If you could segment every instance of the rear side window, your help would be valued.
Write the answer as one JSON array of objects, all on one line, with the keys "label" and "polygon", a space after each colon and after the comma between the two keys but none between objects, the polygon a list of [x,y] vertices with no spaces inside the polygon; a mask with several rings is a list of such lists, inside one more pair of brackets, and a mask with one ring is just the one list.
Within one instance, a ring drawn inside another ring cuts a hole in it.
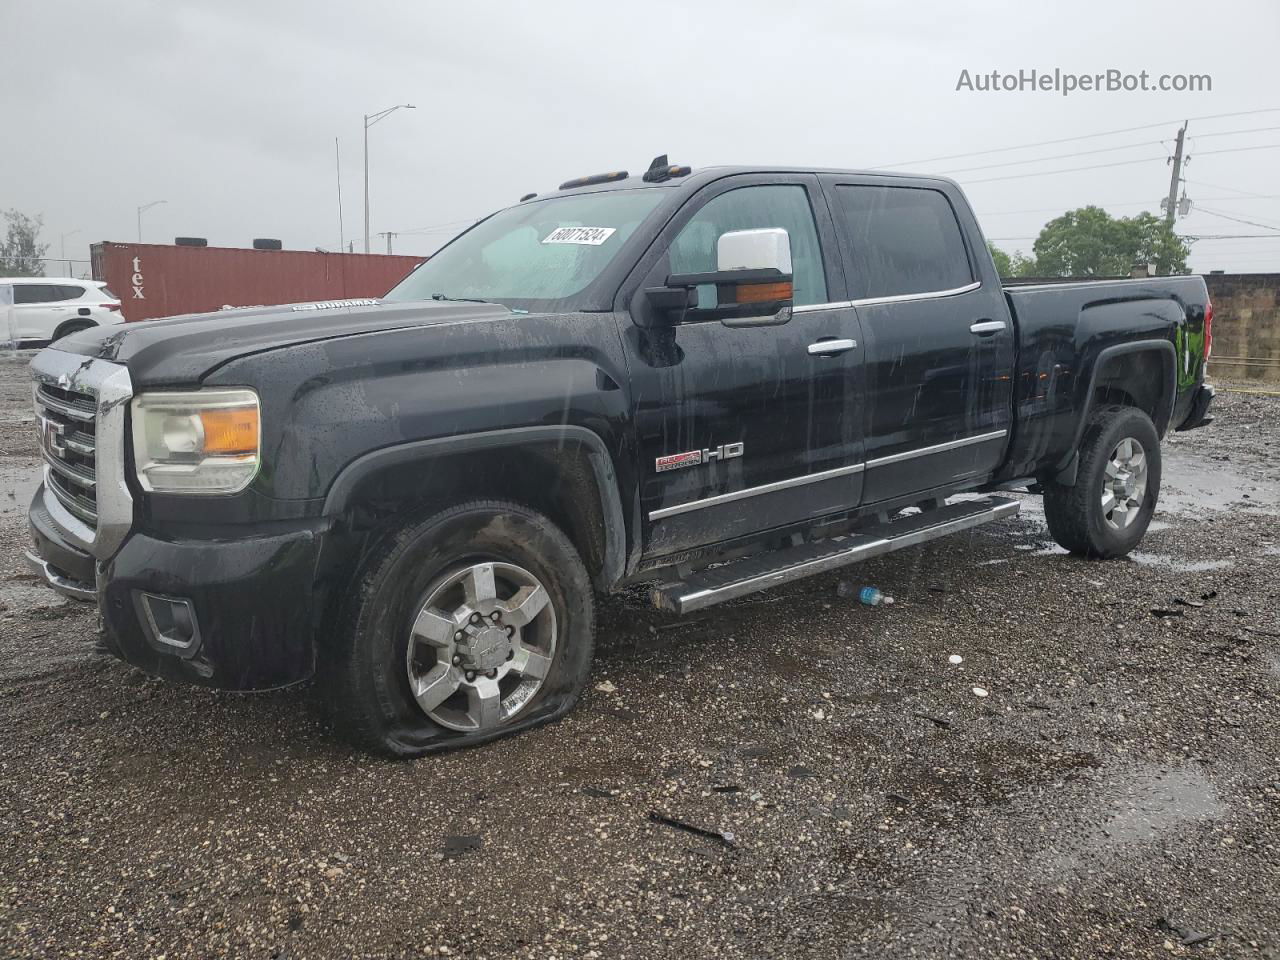
[{"label": "rear side window", "polygon": [[62,298],[57,294],[58,286],[50,284],[14,284],[14,304],[31,304],[53,302]]},{"label": "rear side window", "polygon": [[58,292],[58,300],[71,300],[78,299],[84,295],[85,291],[83,287],[67,285],[59,285],[55,288]]},{"label": "rear side window", "polygon": [[850,282],[854,299],[912,295],[951,290],[969,285],[974,279],[960,227],[948,199],[939,191],[918,188],[838,185],[835,189],[839,217],[843,218],[852,249]]},{"label": "rear side window", "polygon": [[97,287],[104,298],[111,300],[117,300],[119,299],[109,287],[105,284],[101,284]]}]

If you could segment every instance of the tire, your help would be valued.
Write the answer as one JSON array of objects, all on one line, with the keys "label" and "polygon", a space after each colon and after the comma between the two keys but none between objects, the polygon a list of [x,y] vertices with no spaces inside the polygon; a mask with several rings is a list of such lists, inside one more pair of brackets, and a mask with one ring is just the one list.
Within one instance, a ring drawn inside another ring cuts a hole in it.
[{"label": "tire", "polygon": [[[1091,412],[1083,435],[1076,483],[1070,487],[1047,481],[1044,491],[1044,507],[1049,530],[1056,542],[1073,553],[1103,559],[1126,556],[1143,539],[1158,501],[1162,464],[1159,438],[1149,415],[1133,407],[1108,406]],[[1103,498],[1110,491],[1113,509],[1107,510]],[[1133,457],[1136,452],[1142,456],[1142,468]],[[1133,494],[1141,494],[1135,503]]]},{"label": "tire", "polygon": [[56,330],[51,342],[55,342],[65,337],[96,326],[95,322],[89,321],[76,321],[74,322],[68,322]]},{"label": "tire", "polygon": [[402,527],[372,554],[347,601],[321,671],[318,689],[335,724],[358,744],[395,757],[410,758],[441,750],[476,745],[559,718],[575,705],[588,680],[594,642],[594,597],[588,572],[568,538],[546,516],[514,503],[486,499],[454,506]]}]

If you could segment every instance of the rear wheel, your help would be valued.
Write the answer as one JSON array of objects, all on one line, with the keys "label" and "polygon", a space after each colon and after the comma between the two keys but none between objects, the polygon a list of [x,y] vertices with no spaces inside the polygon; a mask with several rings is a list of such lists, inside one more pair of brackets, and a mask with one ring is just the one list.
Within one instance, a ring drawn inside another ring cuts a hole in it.
[{"label": "rear wheel", "polygon": [[1159,439],[1152,421],[1145,413],[1133,407],[1109,406],[1091,413],[1082,441],[1077,481],[1072,487],[1049,482],[1045,484],[1044,505],[1050,533],[1058,543],[1072,552],[1099,558],[1121,557],[1133,550],[1144,536],[1157,503],[1161,478],[1161,453]]},{"label": "rear wheel", "polygon": [[594,639],[594,599],[588,573],[569,539],[544,516],[515,503],[480,501],[453,507],[404,527],[371,558],[348,605],[321,688],[338,723],[358,741],[382,752],[404,757],[482,742],[554,719],[573,707],[587,681]]},{"label": "rear wheel", "polygon": [[55,341],[90,328],[97,325],[91,321],[73,321],[64,324],[55,331],[53,341]]}]

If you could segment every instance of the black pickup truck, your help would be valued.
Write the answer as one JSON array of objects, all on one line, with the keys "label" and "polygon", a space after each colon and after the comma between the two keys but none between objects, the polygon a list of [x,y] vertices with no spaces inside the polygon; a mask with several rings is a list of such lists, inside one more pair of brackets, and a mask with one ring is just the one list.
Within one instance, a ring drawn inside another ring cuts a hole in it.
[{"label": "black pickup truck", "polygon": [[1159,495],[1162,435],[1207,423],[1211,307],[1199,276],[1003,287],[966,199],[952,181],[928,177],[824,170],[672,167],[662,157],[644,174],[585,177],[497,212],[460,235],[382,298],[245,309],[76,333],[31,362],[46,476],[30,508],[31,564],[58,591],[98,603],[109,648],[145,671],[222,688],[264,690],[316,677],[320,699],[347,731],[369,746],[401,757],[482,741],[559,717],[573,706],[590,675],[596,594],[649,582],[655,604],[679,614],[1014,514],[1019,501],[991,494],[1017,488],[1043,493],[1051,534],[1069,550],[1101,558],[1123,556],[1143,537]]}]

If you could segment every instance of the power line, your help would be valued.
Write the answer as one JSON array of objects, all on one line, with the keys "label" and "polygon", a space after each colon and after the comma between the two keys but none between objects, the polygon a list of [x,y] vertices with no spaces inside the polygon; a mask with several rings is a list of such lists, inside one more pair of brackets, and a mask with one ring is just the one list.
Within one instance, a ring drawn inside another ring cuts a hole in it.
[{"label": "power line", "polygon": [[1246,134],[1251,133],[1280,130],[1280,126],[1268,126],[1270,127],[1254,128],[1240,130],[1213,132],[1193,135],[1191,139],[1197,139]]},{"label": "power line", "polygon": [[1280,233],[1270,234],[1194,235],[1194,234],[1179,235],[1179,239],[1198,242],[1203,241],[1210,241],[1244,239],[1280,239]]},{"label": "power line", "polygon": [[1280,226],[1272,223],[1254,221],[1233,216],[1213,210],[1203,206],[1199,206],[1197,211],[1202,213],[1243,224],[1260,227],[1280,232]]},{"label": "power line", "polygon": [[1128,144],[1120,146],[1068,153],[1001,163],[984,165],[947,171],[942,171],[942,175],[951,175],[957,173],[1011,166],[1028,164],[1122,150],[1155,145],[1160,146],[1162,141],[1145,141],[1138,143]]},{"label": "power line", "polygon": [[1272,149],[1280,148],[1280,143],[1276,144],[1269,144],[1241,147],[1210,151],[1198,151],[1193,155],[1198,156],[1216,155],[1219,154],[1251,151],[1255,150]]},{"label": "power line", "polygon": [[1098,164],[1079,167],[1004,176],[965,181],[966,185],[972,185],[1006,180],[1027,178],[1113,167],[1141,163],[1166,162],[1168,157],[1151,157],[1136,160],[1122,161],[1104,164]]},{"label": "power line", "polygon": [[[958,154],[873,166],[870,170],[884,169],[889,167],[912,166],[927,163],[986,155],[1036,147],[1052,145],[1142,130],[1164,127],[1180,121],[1170,120],[1163,122],[1050,140]],[[1280,107],[1186,118],[1187,122],[1280,112]]]},{"label": "power line", "polygon": [[1208,187],[1215,189],[1219,189],[1238,194],[1245,197],[1262,198],[1266,198],[1267,195],[1263,195],[1240,190],[1239,189],[1192,179],[1184,178],[1185,183]]}]

